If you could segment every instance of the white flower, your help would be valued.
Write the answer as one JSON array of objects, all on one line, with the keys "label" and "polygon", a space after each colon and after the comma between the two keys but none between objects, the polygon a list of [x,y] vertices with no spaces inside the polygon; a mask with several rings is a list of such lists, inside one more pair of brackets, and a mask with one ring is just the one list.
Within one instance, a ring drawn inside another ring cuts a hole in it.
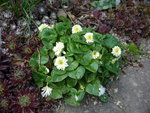
[{"label": "white flower", "polygon": [[46,24],[41,24],[38,28],[40,32],[44,29],[46,28],[50,28],[51,27]]},{"label": "white flower", "polygon": [[51,88],[47,86],[44,87],[40,90],[42,90],[41,94],[43,97],[47,97],[47,96],[51,95],[52,91],[52,88]]},{"label": "white flower", "polygon": [[117,46],[116,46],[112,48],[112,52],[111,52],[114,56],[119,57],[121,54],[121,48]]},{"label": "white flower", "polygon": [[91,43],[94,42],[93,37],[93,33],[89,32],[84,35],[84,36],[86,40],[87,43]]},{"label": "white flower", "polygon": [[97,58],[101,59],[102,55],[97,51],[93,51],[92,54],[93,59],[97,59]]},{"label": "white flower", "polygon": [[66,52],[65,51],[62,52],[65,56]]},{"label": "white flower", "polygon": [[78,97],[79,96],[75,95],[75,100],[78,101]]},{"label": "white flower", "polygon": [[63,47],[64,49],[64,43],[60,42],[56,42],[56,45],[53,49],[54,53],[55,51],[55,55],[58,55],[56,56],[60,55],[60,52],[61,54]]},{"label": "white flower", "polygon": [[99,96],[105,95],[104,94],[106,89],[101,85],[99,89]]},{"label": "white flower", "polygon": [[58,57],[57,57],[54,64],[57,68],[59,70],[65,70],[66,67],[68,67],[67,61],[68,61],[64,56],[60,56]]},{"label": "white flower", "polygon": [[82,31],[82,27],[79,25],[74,25],[72,28],[72,33],[82,32],[80,31]]}]

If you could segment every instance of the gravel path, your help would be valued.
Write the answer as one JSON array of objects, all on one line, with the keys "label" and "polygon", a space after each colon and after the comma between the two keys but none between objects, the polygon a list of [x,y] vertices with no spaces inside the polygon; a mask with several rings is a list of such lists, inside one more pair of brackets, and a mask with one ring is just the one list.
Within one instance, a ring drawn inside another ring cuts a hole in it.
[{"label": "gravel path", "polygon": [[[89,97],[85,99],[80,107],[73,107],[63,103],[61,107],[56,113],[150,113],[150,70],[150,59],[144,59],[141,61],[144,67],[137,67],[129,66],[125,69],[124,70],[126,74],[124,74],[120,75],[119,80],[110,84],[110,91],[109,91],[112,98],[110,98],[110,102],[108,103],[103,104],[96,100],[92,99],[88,99]],[[90,97],[91,98],[93,98],[94,97]]]}]

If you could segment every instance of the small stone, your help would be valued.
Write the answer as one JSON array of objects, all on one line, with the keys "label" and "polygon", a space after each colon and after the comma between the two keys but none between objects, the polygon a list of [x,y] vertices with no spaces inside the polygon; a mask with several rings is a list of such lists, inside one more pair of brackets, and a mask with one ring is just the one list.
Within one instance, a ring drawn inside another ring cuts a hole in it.
[{"label": "small stone", "polygon": [[114,103],[118,106],[121,104],[121,100],[120,102],[119,100]]},{"label": "small stone", "polygon": [[58,17],[62,16],[67,17],[67,16],[66,12],[62,9],[59,9],[57,13],[57,17]]},{"label": "small stone", "polygon": [[43,19],[48,20],[49,20],[49,17],[48,16],[44,16]]},{"label": "small stone", "polygon": [[90,111],[89,110],[85,110],[84,113],[90,113]]},{"label": "small stone", "polygon": [[7,27],[7,23],[5,22],[3,22],[2,25],[3,27]]},{"label": "small stone", "polygon": [[23,36],[26,38],[30,37],[30,33],[27,33]]},{"label": "small stone", "polygon": [[5,12],[4,14],[4,18],[5,18],[9,19],[12,15],[11,12]]},{"label": "small stone", "polygon": [[118,88],[114,88],[116,89],[113,89],[113,93],[117,93],[118,92]]},{"label": "small stone", "polygon": [[40,25],[41,23],[38,19],[36,22],[37,25]]},{"label": "small stone", "polygon": [[40,14],[45,14],[46,13],[46,9],[43,7],[39,7],[38,10]]},{"label": "small stone", "polygon": [[13,30],[17,29],[16,28],[16,26],[17,25],[14,24],[10,25],[10,29]]},{"label": "small stone", "polygon": [[26,26],[27,24],[24,20],[22,23],[22,26]]},{"label": "small stone", "polygon": [[94,101],[94,105],[97,105],[98,102],[96,101]]},{"label": "small stone", "polygon": [[18,28],[15,33],[17,35],[21,35],[22,33],[20,29]]},{"label": "small stone", "polygon": [[46,23],[48,21],[46,19],[42,19],[42,23]]},{"label": "small stone", "polygon": [[52,19],[57,19],[56,13],[54,12],[52,12],[50,16]]}]

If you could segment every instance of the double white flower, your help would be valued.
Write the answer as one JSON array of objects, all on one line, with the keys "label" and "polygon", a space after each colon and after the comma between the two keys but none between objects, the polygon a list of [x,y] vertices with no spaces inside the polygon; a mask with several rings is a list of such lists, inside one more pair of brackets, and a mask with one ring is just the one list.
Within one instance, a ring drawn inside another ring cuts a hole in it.
[{"label": "double white flower", "polygon": [[58,70],[65,70],[66,66],[67,68],[68,66],[67,60],[68,61],[65,57],[66,56],[60,56],[56,58],[54,64]]},{"label": "double white flower", "polygon": [[47,86],[44,87],[40,90],[42,90],[41,95],[44,97],[50,96],[52,92],[52,88],[51,88]]},{"label": "double white flower", "polygon": [[54,25],[48,26],[50,25],[45,24],[41,24],[38,28],[40,32],[44,29],[46,28],[53,29],[54,27]]},{"label": "double white flower", "polygon": [[84,35],[84,36],[86,40],[87,43],[91,43],[94,42],[93,35],[93,33],[89,32]]},{"label": "double white flower", "polygon": [[73,34],[79,32],[83,31],[82,30],[82,27],[79,25],[74,25],[72,28],[72,32]]},{"label": "double white flower", "polygon": [[59,56],[64,48],[64,43],[60,42],[56,42],[56,46],[53,48],[53,52],[54,51],[56,56]]},{"label": "double white flower", "polygon": [[101,59],[102,55],[97,51],[93,51],[92,54],[93,59],[99,59],[97,58]]},{"label": "double white flower", "polygon": [[102,85],[101,85],[99,89],[99,96],[105,95],[104,94],[106,90]]},{"label": "double white flower", "polygon": [[120,57],[121,53],[121,48],[117,46],[116,46],[112,48],[112,52],[111,53],[116,57]]}]

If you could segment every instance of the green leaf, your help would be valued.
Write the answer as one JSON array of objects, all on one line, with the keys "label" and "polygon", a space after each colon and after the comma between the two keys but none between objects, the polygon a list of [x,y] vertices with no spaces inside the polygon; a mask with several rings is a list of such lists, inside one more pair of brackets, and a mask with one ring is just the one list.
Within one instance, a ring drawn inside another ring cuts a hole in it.
[{"label": "green leaf", "polygon": [[111,72],[115,73],[116,75],[120,73],[121,71],[119,63],[116,62],[115,64],[106,63],[105,65],[106,69],[110,71]]},{"label": "green leaf", "polygon": [[118,45],[118,40],[111,35],[107,34],[106,36],[105,34],[105,37],[103,41],[103,45],[109,48],[113,48],[114,46]]},{"label": "green leaf", "polygon": [[42,42],[46,48],[51,50],[53,48],[53,44],[45,39],[43,39]]},{"label": "green leaf", "polygon": [[107,103],[108,101],[108,96],[109,95],[105,94],[99,97],[99,98],[102,102]]},{"label": "green leaf", "polygon": [[45,66],[44,65],[40,66],[38,71],[44,74],[48,74],[49,73],[49,69]]},{"label": "green leaf", "polygon": [[86,69],[94,73],[97,72],[99,65],[99,64],[98,60],[94,60],[89,64],[91,65],[85,66]]},{"label": "green leaf", "polygon": [[92,56],[92,52],[90,51],[88,52],[83,55],[76,55],[75,57],[78,62],[83,65],[89,65],[92,59],[93,59]]},{"label": "green leaf", "polygon": [[69,52],[70,52],[74,53],[79,54],[83,53],[80,48],[80,45],[77,43],[70,42],[67,46]]},{"label": "green leaf", "polygon": [[29,64],[31,67],[35,67],[38,66],[40,61],[39,60],[39,54],[38,53],[34,53],[30,59]]},{"label": "green leaf", "polygon": [[97,80],[93,81],[92,83],[88,84],[86,88],[86,92],[93,95],[98,96],[99,94],[99,93],[100,82],[97,77]]},{"label": "green leaf", "polygon": [[59,35],[63,35],[67,32],[67,28],[68,29],[66,25],[68,24],[61,22],[60,23],[56,23],[56,30]]},{"label": "green leaf", "polygon": [[43,39],[47,41],[48,42],[55,43],[56,41],[57,34],[55,30],[53,29],[45,28],[47,29],[42,30],[42,31],[40,35],[41,39],[43,40]]},{"label": "green leaf", "polygon": [[60,82],[64,80],[68,75],[66,74],[62,75],[52,75],[48,77],[47,77],[46,81],[49,82]]},{"label": "green leaf", "polygon": [[72,71],[76,69],[78,67],[79,63],[76,61],[73,62],[69,65],[70,66],[65,69],[68,71]]},{"label": "green leaf", "polygon": [[136,45],[134,44],[129,44],[128,47],[127,47],[129,52],[138,54],[139,52],[140,54],[140,51]]},{"label": "green leaf", "polygon": [[77,80],[76,79],[68,78],[66,79],[67,85],[67,86],[71,88],[72,87],[73,87],[77,84]]},{"label": "green leaf", "polygon": [[84,76],[85,70],[86,69],[82,66],[79,66],[76,70],[68,73],[68,76],[74,79],[80,79]]},{"label": "green leaf", "polygon": [[51,74],[54,75],[63,75],[67,72],[64,70],[59,70],[55,67],[54,67]]},{"label": "green leaf", "polygon": [[42,65],[47,63],[49,60],[49,56],[47,55],[42,55],[41,58],[41,63]]},{"label": "green leaf", "polygon": [[88,83],[93,81],[94,80],[95,80],[97,73],[88,73],[88,75],[87,73],[85,77],[86,79],[86,80]]},{"label": "green leaf", "polygon": [[60,16],[59,19],[66,23],[70,28],[71,25],[71,21],[67,18],[63,16]]},{"label": "green leaf", "polygon": [[32,76],[35,82],[39,87],[43,87],[45,79],[46,79],[47,75],[37,72],[33,71],[32,74]]},{"label": "green leaf", "polygon": [[64,101],[68,104],[74,106],[80,106],[80,103],[79,102],[75,100],[75,96],[71,96],[64,99]]},{"label": "green leaf", "polygon": [[43,55],[47,55],[48,53],[48,49],[44,46],[39,49],[41,54]]},{"label": "green leaf", "polygon": [[52,93],[50,96],[52,99],[58,99],[62,98],[62,94],[61,89],[57,88],[53,88]]}]

